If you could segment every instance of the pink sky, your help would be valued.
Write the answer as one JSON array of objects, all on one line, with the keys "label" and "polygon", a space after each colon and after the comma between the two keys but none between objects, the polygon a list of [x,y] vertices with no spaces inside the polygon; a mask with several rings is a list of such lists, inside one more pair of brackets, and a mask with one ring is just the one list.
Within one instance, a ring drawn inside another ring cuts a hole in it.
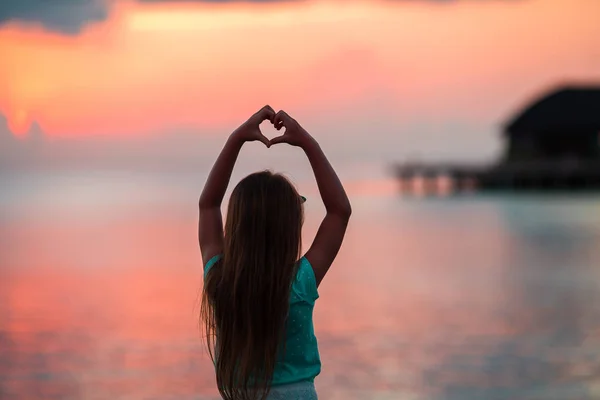
[{"label": "pink sky", "polygon": [[35,120],[50,137],[92,134],[131,135],[164,132],[184,126],[204,131],[237,123],[266,102],[316,120],[384,117],[398,125],[425,118],[481,124],[498,123],[532,95],[564,80],[600,80],[600,2],[593,0],[525,0],[521,1],[457,1],[446,4],[424,1],[287,2],[255,5],[246,3],[212,4],[193,3],[148,5],[123,2],[113,5],[107,21],[88,25],[80,34],[68,35],[46,31],[41,27],[11,23],[0,27],[0,108],[14,134],[24,134]]}]

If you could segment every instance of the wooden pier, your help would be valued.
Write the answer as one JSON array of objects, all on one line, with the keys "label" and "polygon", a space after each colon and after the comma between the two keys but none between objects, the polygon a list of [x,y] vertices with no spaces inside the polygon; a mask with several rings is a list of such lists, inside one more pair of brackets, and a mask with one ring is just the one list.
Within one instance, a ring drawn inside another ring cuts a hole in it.
[{"label": "wooden pier", "polygon": [[600,191],[600,85],[590,86],[568,86],[550,93],[526,107],[505,125],[502,137],[506,142],[506,152],[497,163],[492,165],[428,164],[409,163],[396,166],[394,172],[399,181],[401,192],[423,195],[445,195],[476,191],[526,191],[549,192]]},{"label": "wooden pier", "polygon": [[490,166],[480,166],[449,164],[403,164],[396,166],[395,175],[399,182],[401,192],[407,194],[433,196],[443,196],[474,192],[496,191],[519,192],[558,192],[581,191],[600,191],[600,162],[566,161],[562,163],[541,161],[535,162],[508,163]]}]

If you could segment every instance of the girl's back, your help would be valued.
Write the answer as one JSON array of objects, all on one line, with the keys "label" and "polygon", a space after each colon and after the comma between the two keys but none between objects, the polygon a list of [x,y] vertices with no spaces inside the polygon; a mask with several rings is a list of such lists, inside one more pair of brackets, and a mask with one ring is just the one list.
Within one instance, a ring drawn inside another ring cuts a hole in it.
[{"label": "girl's back", "polygon": [[[343,239],[351,211],[348,199],[338,178],[318,145],[298,123],[283,112],[275,113],[268,105],[252,117],[232,134],[213,167],[200,199],[199,241],[205,266],[205,274],[201,318],[206,330],[208,348],[215,364],[217,385],[224,399],[283,398],[316,398],[313,380],[320,373],[321,365],[312,317],[315,302],[319,296],[317,288],[336,256]],[[243,143],[257,139],[267,144],[287,143],[302,148],[311,163],[327,213],[308,252],[301,258],[301,230],[304,218],[303,199],[289,181],[281,175],[265,171],[249,175],[236,186],[229,201],[226,224],[224,231],[220,207],[235,161]],[[279,129],[286,127],[285,134],[270,141],[261,134],[258,125],[267,118]]]},{"label": "girl's back", "polygon": [[[289,312],[286,325],[285,338],[281,343],[271,383],[271,387],[303,382],[313,382],[315,377],[320,373],[321,365],[316,336],[314,332],[313,318],[313,311],[315,303],[319,296],[318,294],[315,276],[309,261],[304,256],[298,263],[298,267],[291,287],[289,305]],[[204,269],[205,278],[212,268],[219,268],[219,261],[223,258],[218,255],[209,260]]]}]

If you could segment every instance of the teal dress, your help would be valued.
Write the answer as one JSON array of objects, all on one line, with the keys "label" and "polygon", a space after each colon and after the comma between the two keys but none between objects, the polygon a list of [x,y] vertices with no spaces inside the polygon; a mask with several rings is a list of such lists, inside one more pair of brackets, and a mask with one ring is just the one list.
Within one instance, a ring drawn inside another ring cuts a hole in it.
[{"label": "teal dress", "polygon": [[[286,333],[285,353],[280,354],[274,372],[272,387],[287,385],[293,385],[305,383],[313,383],[315,377],[321,372],[321,364],[316,337],[314,333],[313,316],[314,305],[319,296],[317,289],[316,280],[311,263],[304,257],[299,260],[297,272],[291,287],[289,312]],[[220,260],[221,256],[217,255],[208,261],[204,270],[204,275]]]}]

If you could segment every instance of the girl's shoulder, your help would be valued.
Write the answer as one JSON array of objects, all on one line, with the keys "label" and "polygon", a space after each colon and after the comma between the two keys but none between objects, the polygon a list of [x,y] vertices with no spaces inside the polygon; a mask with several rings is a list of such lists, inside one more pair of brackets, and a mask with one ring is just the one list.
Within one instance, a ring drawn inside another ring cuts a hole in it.
[{"label": "girl's shoulder", "polygon": [[313,303],[319,298],[316,281],[316,278],[312,266],[306,257],[302,257],[298,262],[297,270],[292,289],[297,294],[304,300]]}]

